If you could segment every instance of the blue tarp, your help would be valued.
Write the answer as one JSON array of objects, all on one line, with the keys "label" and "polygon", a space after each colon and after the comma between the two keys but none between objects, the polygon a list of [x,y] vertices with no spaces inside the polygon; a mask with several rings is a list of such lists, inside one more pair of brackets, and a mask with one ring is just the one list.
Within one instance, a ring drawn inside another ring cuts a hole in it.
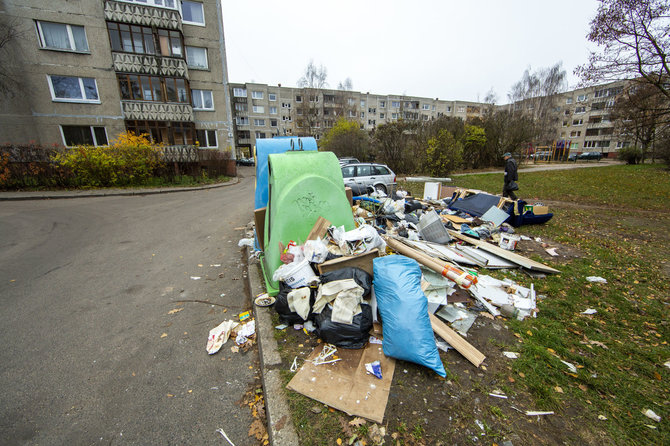
[{"label": "blue tarp", "polygon": [[258,139],[256,143],[255,155],[256,159],[256,179],[255,202],[255,209],[259,209],[267,206],[269,193],[268,188],[269,181],[268,168],[268,154],[282,153],[291,150],[291,141],[293,141],[293,149],[298,151],[301,142],[303,151],[314,151],[318,150],[316,140],[311,137],[276,137],[271,139]]}]

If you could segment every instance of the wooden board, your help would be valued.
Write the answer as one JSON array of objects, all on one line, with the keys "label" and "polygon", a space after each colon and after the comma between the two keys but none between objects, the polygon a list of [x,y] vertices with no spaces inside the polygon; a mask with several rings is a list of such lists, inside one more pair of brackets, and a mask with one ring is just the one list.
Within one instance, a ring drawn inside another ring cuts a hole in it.
[{"label": "wooden board", "polygon": [[447,220],[459,225],[464,223],[467,224],[472,222],[464,218],[454,215],[445,214],[441,214],[440,217],[443,221]]},{"label": "wooden board", "polygon": [[267,208],[263,207],[255,210],[254,213],[254,218],[256,234],[259,244],[261,250],[264,250],[264,233],[265,217]]},{"label": "wooden board", "polygon": [[485,356],[453,330],[438,318],[434,315],[429,313],[431,324],[434,332],[447,342],[473,364],[478,368],[484,360]]},{"label": "wooden board", "polygon": [[345,193],[351,207],[353,204],[353,193],[352,188],[348,187],[345,187]]},{"label": "wooden board", "polygon": [[331,225],[329,221],[322,217],[319,217],[308,235],[306,240],[315,240],[319,237],[323,239],[325,235],[327,230]]},{"label": "wooden board", "polygon": [[364,254],[353,256],[347,256],[327,261],[317,265],[320,274],[345,267],[356,267],[362,269],[372,276],[373,274],[373,259],[379,256],[379,252],[376,248]]},{"label": "wooden board", "polygon": [[483,250],[487,251],[512,262],[522,267],[530,270],[541,271],[547,273],[560,273],[560,271],[538,262],[532,260],[520,255],[483,241],[472,238],[453,230],[448,230],[451,236],[471,244]]},{"label": "wooden board", "polygon": [[[351,416],[357,416],[382,424],[395,368],[395,359],[384,356],[381,344],[368,344],[365,349],[352,350],[339,348],[336,355],[343,360],[334,363],[318,365],[306,361],[288,384],[287,388],[334,408],[342,411]],[[382,375],[382,380],[366,373],[365,364],[380,360]],[[313,359],[321,352],[323,345],[318,345],[307,359]]]}]

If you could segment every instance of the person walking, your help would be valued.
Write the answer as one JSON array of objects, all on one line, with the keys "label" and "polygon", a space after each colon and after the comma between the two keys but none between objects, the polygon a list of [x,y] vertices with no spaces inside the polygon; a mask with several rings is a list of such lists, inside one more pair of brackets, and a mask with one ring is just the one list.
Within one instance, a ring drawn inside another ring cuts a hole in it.
[{"label": "person walking", "polygon": [[503,156],[505,161],[504,182],[503,191],[502,196],[511,198],[511,199],[516,201],[517,197],[513,191],[518,190],[518,184],[515,182],[518,181],[517,165],[516,160],[512,158],[511,153],[507,152]]}]

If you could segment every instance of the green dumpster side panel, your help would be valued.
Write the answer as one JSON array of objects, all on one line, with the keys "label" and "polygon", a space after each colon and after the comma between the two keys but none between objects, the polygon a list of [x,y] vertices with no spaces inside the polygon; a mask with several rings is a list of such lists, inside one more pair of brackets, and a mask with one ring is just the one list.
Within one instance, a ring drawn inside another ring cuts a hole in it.
[{"label": "green dumpster side panel", "polygon": [[331,152],[290,151],[282,154],[272,154],[268,155],[269,187],[269,196],[266,214],[262,265],[268,293],[273,296],[278,293],[278,283],[272,280],[272,275],[281,264],[279,246],[279,241],[286,245],[292,240],[299,244],[303,244],[318,218],[323,217],[336,226],[344,226],[345,230],[355,229],[352,212],[345,191],[341,168],[335,154]]}]

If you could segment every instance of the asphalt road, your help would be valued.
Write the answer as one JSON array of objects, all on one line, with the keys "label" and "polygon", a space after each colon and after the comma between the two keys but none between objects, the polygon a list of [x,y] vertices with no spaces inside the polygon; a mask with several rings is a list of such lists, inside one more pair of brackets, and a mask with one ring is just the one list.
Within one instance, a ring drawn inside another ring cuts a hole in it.
[{"label": "asphalt road", "polygon": [[[243,169],[240,184],[215,189],[159,195],[0,202],[0,444],[228,444],[215,430],[222,427],[236,445],[255,444],[247,435],[252,418],[247,407],[239,403],[259,372],[257,349],[233,354],[230,340],[217,355],[208,356],[205,348],[209,329],[251,307],[247,297],[243,255],[237,244],[253,214],[254,168]],[[208,300],[223,306],[191,302],[179,304],[178,300]]]}]

